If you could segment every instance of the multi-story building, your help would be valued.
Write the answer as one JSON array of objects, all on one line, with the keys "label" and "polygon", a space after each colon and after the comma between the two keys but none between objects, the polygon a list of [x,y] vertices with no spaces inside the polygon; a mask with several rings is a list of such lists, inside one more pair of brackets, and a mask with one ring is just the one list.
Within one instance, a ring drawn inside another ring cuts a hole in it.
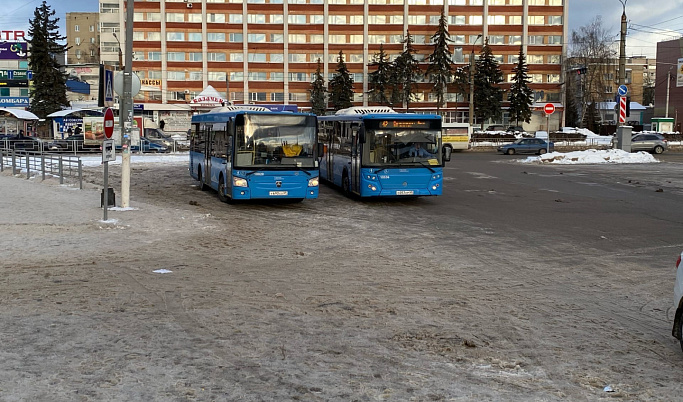
[{"label": "multi-story building", "polygon": [[100,44],[99,25],[99,13],[91,12],[72,12],[66,14],[66,33],[68,50],[66,58],[67,65],[84,64],[99,63],[100,56],[99,51]]},{"label": "multi-story building", "polygon": [[[135,102],[186,103],[210,84],[233,102],[296,104],[301,107],[309,107],[310,82],[320,59],[326,81],[334,75],[340,50],[354,79],[355,105],[368,105],[368,66],[382,43],[386,52],[393,60],[403,49],[402,41],[408,31],[413,36],[418,58],[426,71],[428,57],[434,49],[430,39],[437,29],[441,10],[446,14],[452,41],[451,48],[456,66],[467,66],[471,52],[479,54],[485,37],[504,73],[503,89],[508,89],[520,48],[526,54],[537,106],[552,101],[561,109],[561,81],[563,56],[566,52],[567,0],[200,0],[168,1],[134,1],[133,68],[142,79],[144,91],[138,95]],[[125,48],[123,31],[125,10],[125,0],[100,0],[101,57],[104,63],[118,65],[118,48]],[[468,121],[468,101],[454,89],[448,89],[447,104],[440,110],[451,120]],[[417,101],[410,104],[412,109],[437,110],[435,99],[430,93],[431,84],[426,79],[417,86]]]}]

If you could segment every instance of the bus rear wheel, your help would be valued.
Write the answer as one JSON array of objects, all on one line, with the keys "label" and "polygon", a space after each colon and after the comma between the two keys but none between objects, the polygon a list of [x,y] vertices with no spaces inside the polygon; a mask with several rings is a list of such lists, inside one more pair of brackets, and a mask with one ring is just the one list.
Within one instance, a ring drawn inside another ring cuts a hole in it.
[{"label": "bus rear wheel", "polygon": [[218,197],[221,202],[226,202],[226,204],[229,200],[229,198],[225,193],[226,188],[225,184],[225,181],[223,175],[221,175],[219,179],[218,188]]}]

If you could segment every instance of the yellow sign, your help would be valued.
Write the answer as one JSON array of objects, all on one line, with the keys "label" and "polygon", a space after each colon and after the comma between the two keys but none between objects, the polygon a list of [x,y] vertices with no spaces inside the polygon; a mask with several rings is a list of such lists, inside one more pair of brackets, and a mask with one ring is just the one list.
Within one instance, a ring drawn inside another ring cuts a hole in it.
[{"label": "yellow sign", "polygon": [[467,142],[468,140],[468,136],[466,135],[458,135],[454,136],[443,136],[443,138],[442,142],[446,143],[447,142]]},{"label": "yellow sign", "polygon": [[161,86],[161,80],[157,79],[141,79],[141,83],[142,85],[151,86]]}]

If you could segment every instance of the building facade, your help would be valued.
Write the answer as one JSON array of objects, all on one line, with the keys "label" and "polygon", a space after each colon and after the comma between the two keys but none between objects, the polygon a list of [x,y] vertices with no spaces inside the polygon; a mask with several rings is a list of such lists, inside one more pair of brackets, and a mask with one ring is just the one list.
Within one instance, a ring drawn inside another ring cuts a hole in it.
[{"label": "building facade", "polygon": [[683,71],[681,71],[683,66],[683,38],[674,40],[666,41],[657,43],[657,60],[655,90],[655,104],[654,117],[664,117],[675,118],[675,130],[681,131],[681,126],[679,120],[679,112],[683,112]]},{"label": "building facade", "polygon": [[66,56],[67,65],[99,63],[100,56],[99,51],[100,44],[99,29],[99,14],[92,12],[74,12],[70,13],[66,13],[66,29],[67,45],[69,49]]},{"label": "building facade", "polygon": [[[341,50],[354,81],[355,105],[367,107],[369,65],[382,44],[392,60],[402,52],[404,36],[409,32],[413,37],[418,59],[425,71],[433,46],[430,38],[437,30],[442,8],[447,18],[455,67],[467,66],[472,51],[478,56],[485,37],[504,74],[503,90],[509,89],[513,70],[521,47],[526,55],[537,107],[549,101],[562,108],[562,75],[563,57],[566,53],[567,17],[567,0],[243,0],[183,0],[177,1],[138,1],[134,2],[133,69],[142,79],[143,90],[136,98],[136,102],[186,103],[210,85],[236,103],[281,103],[309,107],[310,83],[319,59],[327,82],[334,74]],[[124,33],[125,0],[100,0],[101,59],[106,64],[119,65],[119,48],[125,49]],[[440,109],[451,121],[467,121],[469,104],[463,96],[450,89],[446,105]],[[425,77],[416,90],[417,102],[411,102],[411,109],[428,111],[437,110],[435,99],[430,92],[431,85]]]}]

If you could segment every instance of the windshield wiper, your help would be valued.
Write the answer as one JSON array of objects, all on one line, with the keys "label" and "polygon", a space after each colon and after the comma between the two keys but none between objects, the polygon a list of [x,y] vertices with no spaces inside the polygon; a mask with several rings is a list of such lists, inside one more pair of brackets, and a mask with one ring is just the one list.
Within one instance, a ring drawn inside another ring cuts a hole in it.
[{"label": "windshield wiper", "polygon": [[430,170],[430,172],[435,173],[435,169],[434,171],[427,163],[426,165],[424,161],[419,161],[420,164],[424,166]]}]

